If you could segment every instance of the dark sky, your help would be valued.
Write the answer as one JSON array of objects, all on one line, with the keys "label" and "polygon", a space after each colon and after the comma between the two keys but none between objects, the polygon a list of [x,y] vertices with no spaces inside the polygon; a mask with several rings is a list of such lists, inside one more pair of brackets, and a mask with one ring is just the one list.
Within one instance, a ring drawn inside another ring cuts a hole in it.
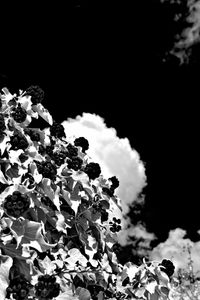
[{"label": "dark sky", "polygon": [[198,113],[197,106],[199,85],[196,73],[199,65],[191,64],[184,66],[179,66],[173,60],[165,64],[162,61],[163,50],[171,43],[171,37],[167,32],[166,24],[163,19],[155,2],[149,13],[150,17],[144,22],[141,14],[141,19],[137,22],[132,17],[127,19],[117,15],[103,20],[95,15],[79,16],[74,18],[72,22],[55,28],[53,22],[46,32],[44,27],[35,36],[30,32],[20,47],[15,47],[4,50],[1,72],[1,88],[5,83],[10,90],[25,89],[32,84],[38,84],[45,92],[44,104],[57,121],[62,121],[70,117],[75,117],[83,112],[89,112],[98,114],[104,118],[107,125],[116,128],[119,137],[128,137],[132,145],[139,153],[146,166],[148,185],[145,190],[147,206],[145,216],[148,229],[156,233],[161,241],[166,239],[169,229],[180,227],[189,231],[189,237],[196,239],[195,231],[199,229],[198,220],[198,190],[199,148],[197,144],[198,132]]}]

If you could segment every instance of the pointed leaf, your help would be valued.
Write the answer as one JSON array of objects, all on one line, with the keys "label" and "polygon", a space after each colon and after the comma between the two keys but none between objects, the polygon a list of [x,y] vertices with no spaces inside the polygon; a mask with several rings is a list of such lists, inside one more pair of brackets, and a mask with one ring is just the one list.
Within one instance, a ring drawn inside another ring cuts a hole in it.
[{"label": "pointed leaf", "polygon": [[25,275],[25,278],[29,281],[31,281],[30,268],[29,264],[27,264],[25,260],[23,259],[25,258],[20,259],[18,258],[14,258],[15,265],[17,266],[20,272],[21,273]]},{"label": "pointed leaf", "polygon": [[78,287],[76,290],[78,295],[78,299],[81,300],[88,300],[92,299],[91,296],[90,292],[86,289],[84,288]]},{"label": "pointed leaf", "polygon": [[8,287],[9,283],[9,272],[11,267],[13,263],[13,259],[11,257],[4,255],[0,255],[0,299],[5,299],[6,295],[6,288]]},{"label": "pointed leaf", "polygon": [[50,114],[47,109],[45,109],[43,105],[40,103],[36,105],[34,105],[32,106],[33,110],[37,112],[39,115],[41,117],[47,122],[51,125],[53,124],[53,120],[51,115]]}]

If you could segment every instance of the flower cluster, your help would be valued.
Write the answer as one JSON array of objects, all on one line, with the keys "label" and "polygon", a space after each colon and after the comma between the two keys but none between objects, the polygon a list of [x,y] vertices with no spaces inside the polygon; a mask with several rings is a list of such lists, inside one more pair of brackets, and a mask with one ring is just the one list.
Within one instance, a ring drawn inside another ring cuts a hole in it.
[{"label": "flower cluster", "polygon": [[[92,160],[86,153],[89,148],[89,143],[84,137],[68,138],[62,125],[56,122],[42,104],[44,93],[38,86],[32,86],[24,92],[20,90],[18,94],[12,95],[5,87],[0,95],[1,102],[0,119],[0,226],[0,276],[6,283],[0,293],[0,299],[33,300],[69,299],[73,300],[130,299],[156,299],[157,295],[167,296],[169,291],[169,278],[173,272],[172,264],[164,261],[150,266],[145,263],[139,267],[129,263],[123,265],[118,262],[113,246],[118,242],[118,232],[123,228],[120,220],[121,210],[119,199],[115,194],[115,189],[120,185],[116,176],[106,179],[102,176],[99,164]],[[42,130],[30,127],[32,118],[41,118],[47,122],[48,128]],[[17,270],[12,277],[12,269]]]}]

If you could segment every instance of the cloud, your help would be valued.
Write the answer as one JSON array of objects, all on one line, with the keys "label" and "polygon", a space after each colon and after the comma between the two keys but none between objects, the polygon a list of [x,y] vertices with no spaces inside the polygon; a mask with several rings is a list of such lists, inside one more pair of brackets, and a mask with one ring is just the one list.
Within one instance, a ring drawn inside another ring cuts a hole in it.
[{"label": "cloud", "polygon": [[93,161],[100,164],[104,177],[108,178],[115,175],[120,181],[120,186],[116,190],[116,194],[121,200],[123,211],[126,214],[129,210],[128,205],[133,202],[146,184],[146,178],[144,165],[137,151],[131,148],[130,141],[126,138],[119,138],[115,129],[107,127],[104,121],[104,119],[97,115],[84,112],[82,116],[78,116],[74,119],[70,118],[62,123],[65,129],[66,134],[68,138],[78,137],[83,136],[88,139],[90,147],[87,153],[91,157]]},{"label": "cloud", "polygon": [[169,234],[168,238],[165,242],[161,243],[155,247],[152,251],[150,255],[150,260],[162,261],[162,259],[170,259],[174,263],[176,272],[179,268],[180,268],[188,270],[189,255],[188,250],[188,246],[191,247],[191,257],[193,261],[193,267],[194,273],[195,273],[200,270],[200,241],[198,242],[193,242],[189,239],[188,238],[184,238],[186,234],[186,231],[180,228],[176,228],[176,229],[170,231]]},{"label": "cloud", "polygon": [[189,62],[190,55],[192,54],[192,48],[195,44],[200,43],[200,1],[196,0],[189,0],[185,1],[175,0],[161,0],[161,3],[167,3],[172,6],[171,12],[173,9],[174,4],[178,7],[174,16],[174,20],[175,24],[180,25],[177,27],[181,28],[180,32],[175,35],[174,40],[174,44],[173,48],[169,52],[172,56],[176,56],[180,61],[181,65],[183,63]]}]

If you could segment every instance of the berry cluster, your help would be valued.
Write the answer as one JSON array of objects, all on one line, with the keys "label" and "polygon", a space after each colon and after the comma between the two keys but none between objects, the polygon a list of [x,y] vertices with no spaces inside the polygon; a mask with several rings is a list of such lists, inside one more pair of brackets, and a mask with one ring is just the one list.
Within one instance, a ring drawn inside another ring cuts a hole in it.
[{"label": "berry cluster", "polygon": [[67,148],[67,156],[70,158],[76,157],[78,154],[78,149],[76,147],[69,143],[66,148]]},{"label": "berry cluster", "polygon": [[87,164],[85,168],[84,167],[84,172],[88,175],[89,179],[92,179],[93,180],[99,177],[101,173],[101,169],[98,163],[94,163],[92,162],[88,164]]},{"label": "berry cluster", "polygon": [[19,156],[19,161],[20,159],[21,163],[24,163],[28,158],[28,156],[23,153],[22,152]]},{"label": "berry cluster", "polygon": [[53,153],[54,147],[52,143],[51,145],[45,147],[47,148],[44,148],[44,152],[51,157],[53,157]]},{"label": "berry cluster", "polygon": [[52,126],[50,128],[50,132],[51,136],[54,136],[56,138],[61,138],[66,136],[65,133],[63,125],[58,123],[54,122]]},{"label": "berry cluster", "polygon": [[20,149],[24,150],[28,148],[29,145],[27,140],[24,135],[23,135],[19,132],[17,131],[12,137],[11,135],[10,142],[10,143],[12,147],[11,149],[16,150]]},{"label": "berry cluster", "polygon": [[76,171],[80,170],[81,166],[82,168],[83,160],[81,158],[77,157],[72,157],[72,158],[67,160],[67,167],[70,169],[72,169]]},{"label": "berry cluster", "polygon": [[74,145],[78,147],[78,146],[82,147],[82,152],[86,153],[84,152],[87,151],[89,149],[89,145],[88,140],[83,137],[78,137],[80,138],[76,138],[74,141]]},{"label": "berry cluster", "polygon": [[119,180],[115,177],[117,176],[114,176],[108,179],[108,181],[109,179],[112,183],[110,187],[111,188],[105,187],[102,188],[102,192],[107,194],[108,196],[112,197],[114,194],[115,190],[119,185]]},{"label": "berry cluster", "polygon": [[2,114],[0,114],[0,134],[1,136],[6,128],[4,118]]},{"label": "berry cluster", "polygon": [[37,168],[39,173],[42,174],[43,177],[48,178],[52,180],[54,180],[56,176],[57,172],[56,166],[50,162],[46,161],[45,161],[41,163],[37,163],[39,162],[35,163],[37,164]]},{"label": "berry cluster", "polygon": [[17,218],[23,215],[24,212],[28,210],[30,203],[30,201],[27,195],[22,194],[18,191],[14,191],[12,195],[9,195],[5,198],[4,207],[9,215],[14,217]]},{"label": "berry cluster", "polygon": [[18,106],[13,108],[12,114],[11,115],[16,122],[21,123],[25,121],[26,119],[27,114],[25,109],[21,107],[21,105],[22,104],[18,103]]},{"label": "berry cluster", "polygon": [[40,135],[37,131],[32,129],[27,128],[23,131],[25,131],[25,133],[29,135],[32,141],[34,141],[39,142],[40,140]]},{"label": "berry cluster", "polygon": [[27,300],[31,286],[31,285],[25,278],[24,274],[19,274],[12,279],[11,278],[9,285],[6,290],[7,293],[6,298],[10,299],[11,294],[12,295],[12,299],[21,300]]},{"label": "berry cluster", "polygon": [[109,180],[112,182],[111,188],[116,189],[118,186],[119,188],[119,181],[116,176],[114,176],[108,179]]},{"label": "berry cluster", "polygon": [[121,224],[121,220],[114,217],[113,218],[113,222],[110,221],[109,223],[111,226],[110,225],[110,229],[114,234],[114,232],[118,232],[122,229],[120,224]]},{"label": "berry cluster", "polygon": [[169,260],[163,259],[160,265],[164,267],[163,269],[161,266],[160,270],[161,268],[161,271],[165,272],[168,276],[169,277],[171,277],[173,275],[175,268],[175,267],[171,261]]},{"label": "berry cluster", "polygon": [[60,151],[58,152],[54,152],[51,154],[51,158],[55,163],[56,165],[61,166],[65,161],[66,156],[66,152],[64,151]]},{"label": "berry cluster", "polygon": [[36,86],[32,85],[28,88],[27,87],[26,94],[30,96],[31,96],[31,100],[33,104],[33,105],[37,105],[37,104],[42,102],[44,98],[44,92],[39,86],[35,85]]},{"label": "berry cluster", "polygon": [[35,286],[36,293],[35,291],[35,293],[38,298],[42,300],[47,299],[49,300],[54,298],[58,296],[60,292],[60,286],[56,281],[56,280],[55,276],[51,276],[46,274],[47,275],[39,276],[38,278],[38,282]]},{"label": "berry cluster", "polygon": [[102,192],[106,194],[111,197],[114,195],[114,189],[106,187],[103,187],[102,190]]}]

